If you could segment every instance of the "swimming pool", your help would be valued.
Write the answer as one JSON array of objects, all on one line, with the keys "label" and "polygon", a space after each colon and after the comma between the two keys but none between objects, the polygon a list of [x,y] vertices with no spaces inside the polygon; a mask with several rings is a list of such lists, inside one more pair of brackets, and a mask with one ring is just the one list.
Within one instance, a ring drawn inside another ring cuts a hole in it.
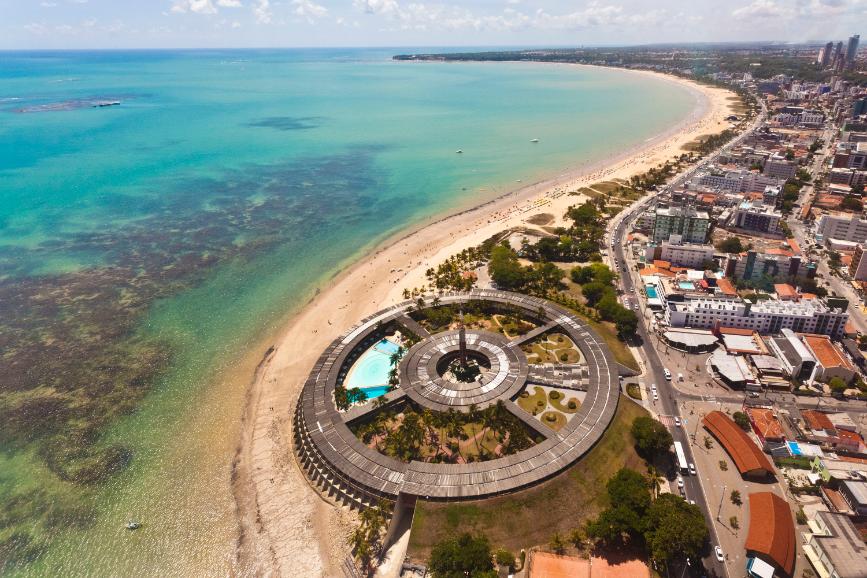
[{"label": "swimming pool", "polygon": [[645,291],[648,298],[653,299],[654,299],[658,298],[657,289],[653,286],[649,285],[645,287]]},{"label": "swimming pool", "polygon": [[390,357],[399,350],[399,346],[391,341],[384,339],[377,343],[360,356],[350,370],[344,385],[345,389],[360,388],[366,393],[369,400],[383,395],[389,390],[388,380],[391,367]]},{"label": "swimming pool", "polygon": [[695,285],[691,282],[687,281],[680,281],[682,282],[678,282],[678,287],[682,290],[690,291],[695,289]]}]

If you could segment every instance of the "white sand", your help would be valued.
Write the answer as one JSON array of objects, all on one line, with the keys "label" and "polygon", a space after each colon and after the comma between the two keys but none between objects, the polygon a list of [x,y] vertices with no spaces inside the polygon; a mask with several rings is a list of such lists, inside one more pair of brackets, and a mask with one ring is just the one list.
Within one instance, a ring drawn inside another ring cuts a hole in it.
[{"label": "white sand", "polygon": [[472,247],[506,228],[523,225],[528,217],[540,213],[552,213],[560,221],[567,208],[582,199],[566,193],[596,182],[616,178],[626,179],[682,154],[682,147],[699,136],[718,133],[727,128],[733,93],[667,76],[656,75],[689,87],[698,97],[699,105],[687,121],[621,157],[574,174],[532,185],[471,210],[467,210],[390,241],[331,280],[311,302],[294,317],[276,341],[273,352],[264,359],[251,385],[233,481],[241,529],[237,566],[244,573],[309,577],[342,575],[340,565],[348,554],[346,539],[354,516],[344,508],[336,507],[308,484],[305,476],[296,463],[292,449],[291,420],[303,383],[318,356],[334,337],[381,307],[400,301],[404,289],[425,285],[424,271],[465,248]]}]

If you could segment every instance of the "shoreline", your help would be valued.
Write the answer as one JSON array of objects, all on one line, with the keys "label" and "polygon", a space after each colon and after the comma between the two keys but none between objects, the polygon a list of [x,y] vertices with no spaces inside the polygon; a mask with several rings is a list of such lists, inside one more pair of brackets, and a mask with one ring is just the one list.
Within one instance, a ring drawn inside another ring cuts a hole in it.
[{"label": "shoreline", "polygon": [[476,199],[439,216],[434,216],[398,231],[336,271],[276,333],[271,346],[259,362],[246,393],[239,444],[232,462],[232,488],[239,524],[235,569],[241,572],[313,575],[336,575],[348,550],[345,537],[354,514],[334,505],[312,488],[295,460],[292,437],[292,417],[300,390],[319,353],[333,338],[365,316],[389,304],[403,300],[402,289],[425,284],[425,270],[466,247],[474,246],[499,231],[524,224],[534,213],[551,213],[558,225],[566,208],[585,198],[568,194],[597,181],[631,177],[682,153],[682,146],[700,136],[721,132],[729,125],[724,119],[731,111],[730,91],[655,72],[603,68],[653,76],[684,86],[695,96],[697,103],[684,119],[667,130],[614,156],[487,199]]}]

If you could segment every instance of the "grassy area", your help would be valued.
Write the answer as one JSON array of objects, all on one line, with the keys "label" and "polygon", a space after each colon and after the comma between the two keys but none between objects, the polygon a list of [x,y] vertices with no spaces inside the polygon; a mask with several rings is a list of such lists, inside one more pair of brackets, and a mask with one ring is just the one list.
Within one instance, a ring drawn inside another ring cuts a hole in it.
[{"label": "grassy area", "polygon": [[568,337],[561,333],[553,333],[541,337],[528,344],[523,345],[521,348],[527,355],[529,364],[568,363],[577,363],[581,361],[581,356],[578,349],[572,341]]},{"label": "grassy area", "polygon": [[[548,395],[548,400],[551,407],[565,414],[569,414],[576,413],[580,407],[580,401],[574,397],[567,397],[563,394],[557,391],[550,391]],[[574,401],[574,408],[570,408],[569,403]]]},{"label": "grassy area", "polygon": [[541,421],[546,425],[555,431],[558,431],[567,424],[567,418],[562,413],[553,411],[545,411],[540,417]]},{"label": "grassy area", "polygon": [[[547,397],[543,388],[539,386],[533,386],[533,392],[525,391],[518,397],[517,402],[520,407],[532,415],[535,415],[541,411],[544,410],[547,405]],[[525,392],[528,396],[524,396]]]},{"label": "grassy area", "polygon": [[636,383],[628,383],[626,387],[626,391],[629,396],[630,397],[637,400],[641,400],[642,397],[639,385]]},{"label": "grassy area", "polygon": [[517,494],[482,500],[447,504],[418,500],[408,554],[415,561],[426,561],[433,546],[441,540],[458,532],[468,531],[485,534],[496,548],[501,546],[514,550],[547,543],[556,531],[565,536],[572,529],[580,526],[607,505],[606,482],[620,467],[630,467],[642,472],[645,468],[643,460],[636,454],[630,430],[631,423],[636,417],[647,414],[643,408],[624,398],[619,404],[614,420],[600,441],[583,459],[553,479]]},{"label": "grassy area", "polygon": [[[583,313],[570,308],[573,314],[585,321],[607,344],[617,362],[627,367],[636,371],[641,371],[637,362],[626,344],[618,338],[616,327],[613,323],[609,322],[594,320]],[[572,297],[584,302],[584,298],[580,286],[567,279],[563,282],[567,287],[567,291]]]}]

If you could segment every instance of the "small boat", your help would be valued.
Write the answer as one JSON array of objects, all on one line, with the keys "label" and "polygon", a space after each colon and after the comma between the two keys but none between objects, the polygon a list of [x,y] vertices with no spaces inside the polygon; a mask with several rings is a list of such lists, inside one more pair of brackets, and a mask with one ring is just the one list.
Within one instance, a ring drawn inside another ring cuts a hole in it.
[{"label": "small boat", "polygon": [[122,103],[119,101],[99,101],[94,104],[93,106],[98,108],[105,107],[118,106]]},{"label": "small boat", "polygon": [[463,153],[462,149],[458,149],[456,152],[457,154],[461,154]]},{"label": "small boat", "polygon": [[539,139],[537,138],[535,138],[530,141],[532,143],[538,143],[539,141]]},{"label": "small boat", "polygon": [[141,527],[141,523],[137,521],[133,520],[131,520],[127,522],[126,527],[127,530],[136,530],[140,528]]}]

